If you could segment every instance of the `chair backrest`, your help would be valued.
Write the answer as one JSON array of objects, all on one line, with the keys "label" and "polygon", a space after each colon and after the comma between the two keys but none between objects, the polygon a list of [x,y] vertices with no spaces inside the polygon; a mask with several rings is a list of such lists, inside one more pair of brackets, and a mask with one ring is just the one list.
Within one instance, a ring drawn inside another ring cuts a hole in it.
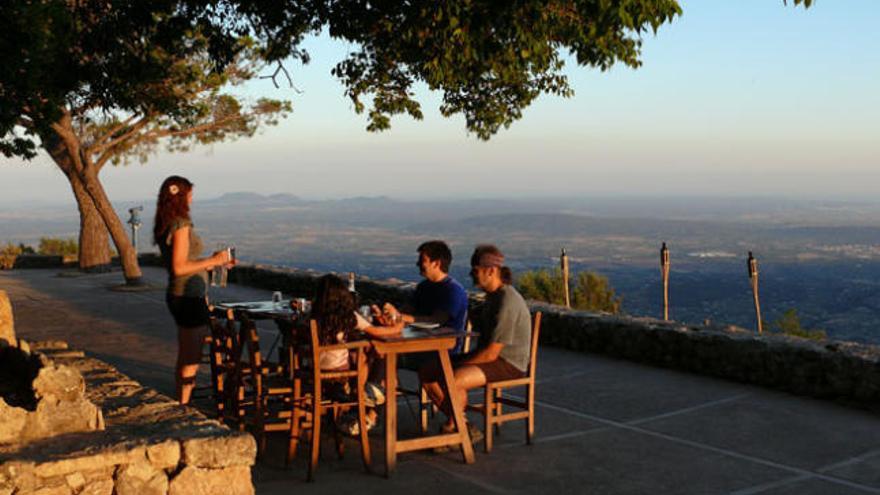
[{"label": "chair backrest", "polygon": [[320,372],[320,363],[321,347],[319,335],[318,324],[315,319],[310,319],[310,337],[311,359],[312,366],[315,371],[316,377],[317,379]]},{"label": "chair backrest", "polygon": [[542,311],[537,311],[534,315],[531,335],[530,362],[529,360],[528,376],[532,378],[536,377],[536,366],[538,346],[542,315]]},{"label": "chair backrest", "polygon": [[354,369],[342,371],[330,370],[322,370],[320,366],[320,357],[327,349],[324,348],[338,349],[338,346],[327,345],[322,346],[320,342],[318,322],[311,318],[310,323],[311,358],[312,362],[311,366],[313,375],[314,383],[318,384],[324,379],[343,379],[356,377],[360,373],[366,373],[366,356],[361,347],[357,349],[356,365]]}]

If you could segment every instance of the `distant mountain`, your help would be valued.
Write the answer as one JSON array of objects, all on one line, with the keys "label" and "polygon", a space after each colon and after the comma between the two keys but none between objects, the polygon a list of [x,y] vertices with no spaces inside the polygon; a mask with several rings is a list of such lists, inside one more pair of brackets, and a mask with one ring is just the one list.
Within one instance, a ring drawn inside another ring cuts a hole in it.
[{"label": "distant mountain", "polygon": [[230,192],[222,195],[216,198],[205,200],[205,202],[225,204],[244,204],[256,206],[270,204],[290,204],[301,203],[304,201],[296,196],[291,194],[283,193],[268,195],[263,195],[252,192]]},{"label": "distant mountain", "polygon": [[558,213],[508,213],[473,216],[461,219],[418,223],[410,225],[406,230],[413,232],[431,232],[457,234],[527,233],[536,236],[609,235],[635,235],[645,237],[669,237],[696,236],[721,229],[731,233],[741,231],[754,231],[756,227],[738,223],[679,220],[665,220],[646,218],[610,218]]}]

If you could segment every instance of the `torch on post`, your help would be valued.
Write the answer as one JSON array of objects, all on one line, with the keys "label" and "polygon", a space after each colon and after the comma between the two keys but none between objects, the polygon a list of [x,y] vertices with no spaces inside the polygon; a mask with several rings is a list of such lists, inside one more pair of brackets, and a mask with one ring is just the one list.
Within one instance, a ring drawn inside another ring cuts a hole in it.
[{"label": "torch on post", "polygon": [[759,334],[763,333],[762,319],[760,307],[758,288],[758,265],[757,260],[753,257],[753,253],[749,250],[747,265],[748,263],[748,270],[753,296],[757,322],[757,329]]},{"label": "torch on post", "polygon": [[566,308],[571,308],[570,298],[569,279],[569,261],[564,246],[561,250],[560,261],[562,275],[563,281],[563,291],[565,304]]},{"label": "torch on post", "polygon": [[140,212],[143,211],[143,206],[136,206],[138,207],[129,208],[130,218],[127,223],[131,225],[131,232],[132,242],[135,253],[139,252],[138,251],[138,231],[142,224],[140,216]]},{"label": "torch on post", "polygon": [[660,252],[660,260],[662,281],[663,299],[663,319],[668,322],[669,319],[669,299],[668,295],[670,263],[669,252],[665,241],[663,243]]}]

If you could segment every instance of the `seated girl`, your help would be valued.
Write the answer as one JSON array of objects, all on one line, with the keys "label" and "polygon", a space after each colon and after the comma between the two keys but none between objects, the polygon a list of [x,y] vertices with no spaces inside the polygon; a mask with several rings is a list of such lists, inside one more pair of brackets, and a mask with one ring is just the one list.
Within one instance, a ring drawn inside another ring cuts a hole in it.
[{"label": "seated girl", "polygon": [[[384,326],[373,326],[362,316],[356,312],[355,301],[346,284],[342,279],[332,274],[321,276],[317,281],[316,291],[312,306],[312,318],[317,321],[319,332],[318,339],[323,346],[346,342],[360,338],[360,332],[372,336],[382,336],[401,332],[403,324]],[[350,369],[352,362],[350,352],[344,348],[322,352],[319,364],[322,370],[338,371]],[[365,392],[374,406],[385,402],[381,387],[368,381]],[[342,423],[343,430],[356,435],[358,423],[347,418]],[[371,408],[367,416],[367,424],[369,429],[375,424],[377,415],[375,409]]]}]

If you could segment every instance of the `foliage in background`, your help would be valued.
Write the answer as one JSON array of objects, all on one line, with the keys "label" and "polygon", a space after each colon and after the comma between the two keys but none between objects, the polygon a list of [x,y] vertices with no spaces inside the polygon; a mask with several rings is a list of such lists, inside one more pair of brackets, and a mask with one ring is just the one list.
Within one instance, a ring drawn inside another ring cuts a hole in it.
[{"label": "foliage in background", "polygon": [[799,337],[812,340],[823,340],[827,339],[827,335],[825,331],[820,329],[807,329],[802,326],[796,308],[789,308],[776,320],[771,325],[771,331],[787,335]]},{"label": "foliage in background", "polygon": [[[570,293],[572,308],[591,311],[598,311],[616,314],[621,312],[622,298],[616,295],[607,278],[594,272],[579,272],[570,282],[571,286]],[[525,272],[518,277],[516,283],[517,288],[526,299],[533,299],[559,305],[565,305],[564,292],[564,284],[561,270],[557,268],[552,271],[544,269]]]},{"label": "foliage in background", "polygon": [[16,245],[11,242],[7,242],[0,250],[0,255],[11,255],[16,256],[20,254],[35,254],[35,251],[33,247],[20,243]]},{"label": "foliage in background", "polygon": [[607,277],[593,272],[580,272],[577,276],[574,290],[572,293],[572,306],[577,309],[584,309],[597,311],[601,311],[613,314],[621,313],[622,297],[616,295]]},{"label": "foliage in background", "polygon": [[21,254],[33,254],[34,250],[32,247],[24,245],[22,242],[16,245],[11,242],[7,242],[4,246],[0,247],[0,269],[13,269],[17,256]]},{"label": "foliage in background", "polygon": [[45,255],[75,256],[78,254],[79,248],[77,241],[73,238],[68,239],[50,238],[41,238],[37,249],[38,254]]}]

